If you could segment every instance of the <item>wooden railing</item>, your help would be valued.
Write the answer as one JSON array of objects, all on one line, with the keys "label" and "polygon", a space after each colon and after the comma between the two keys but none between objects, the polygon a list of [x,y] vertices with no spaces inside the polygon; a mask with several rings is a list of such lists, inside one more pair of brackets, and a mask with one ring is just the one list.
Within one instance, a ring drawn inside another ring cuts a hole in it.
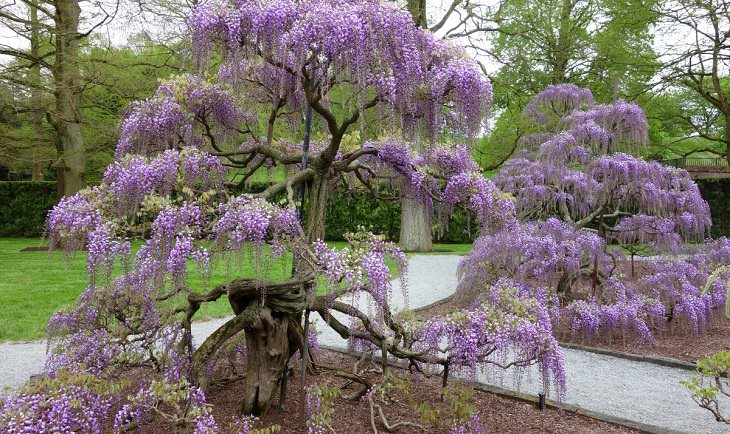
[{"label": "wooden railing", "polygon": [[675,159],[665,160],[662,163],[675,167],[688,169],[695,168],[708,168],[717,169],[721,171],[725,171],[730,170],[730,165],[727,159],[722,157],[712,158],[700,158],[687,157]]}]

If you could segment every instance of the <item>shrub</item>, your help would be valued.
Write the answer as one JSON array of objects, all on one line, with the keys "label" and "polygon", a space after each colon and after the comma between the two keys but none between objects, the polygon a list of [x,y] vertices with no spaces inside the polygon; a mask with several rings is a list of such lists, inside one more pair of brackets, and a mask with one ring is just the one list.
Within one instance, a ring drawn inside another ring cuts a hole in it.
[{"label": "shrub", "polygon": [[43,235],[45,219],[48,212],[56,202],[56,182],[17,181],[15,182],[0,182],[0,236],[24,236],[31,237]]}]

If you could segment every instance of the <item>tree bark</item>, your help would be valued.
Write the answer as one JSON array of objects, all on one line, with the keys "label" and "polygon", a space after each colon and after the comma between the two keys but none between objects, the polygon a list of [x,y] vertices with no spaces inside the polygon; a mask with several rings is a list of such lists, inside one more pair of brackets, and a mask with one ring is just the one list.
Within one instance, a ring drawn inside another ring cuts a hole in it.
[{"label": "tree bark", "polygon": [[433,250],[432,237],[432,213],[423,201],[417,197],[414,191],[408,187],[404,187],[401,195],[401,222],[400,239],[399,243],[401,248],[406,251],[417,252],[428,252]]},{"label": "tree bark", "polygon": [[262,307],[257,322],[245,331],[245,337],[247,349],[247,362],[246,381],[244,396],[243,414],[263,414],[268,410],[274,393],[278,388],[290,356],[288,333],[288,326],[289,322],[285,315],[272,312],[268,307]]},{"label": "tree bark", "polygon": [[[406,251],[419,252],[428,252],[433,250],[432,239],[432,212],[423,201],[418,198],[416,192],[410,187],[404,186],[401,192],[401,222],[399,242],[401,248]],[[417,129],[411,141],[413,145],[414,151],[418,154],[422,153],[421,138],[420,134]]]},{"label": "tree bark", "polygon": [[57,166],[59,174],[59,192],[66,196],[72,195],[85,187],[85,172],[86,158],[84,142],[81,127],[80,104],[81,86],[78,60],[80,35],[78,31],[80,12],[80,8],[77,0],[57,0],[55,4],[56,38],[56,58],[53,70],[55,110],[52,116],[52,123],[58,135],[58,141],[57,148],[59,155]]},{"label": "tree bark", "polygon": [[725,158],[727,161],[727,163],[730,167],[730,110],[725,115]]},{"label": "tree bark", "polygon": [[[303,335],[299,319],[306,305],[307,294],[311,294],[311,286],[315,284],[309,277],[295,277],[287,280],[270,282],[250,279],[241,279],[232,281],[223,288],[236,316],[220,327],[203,342],[193,354],[192,361],[192,373],[197,385],[202,388],[207,387],[209,380],[207,373],[210,362],[228,339],[243,331],[245,335],[247,353],[246,380],[242,410],[246,414],[263,414],[269,409],[275,392],[281,383],[289,358],[308,341]],[[200,297],[194,297],[192,303],[200,302]],[[217,296],[208,300],[216,300]]]},{"label": "tree bark", "polygon": [[551,84],[560,84],[567,81],[566,75],[568,63],[570,56],[570,46],[571,42],[570,27],[571,13],[574,5],[572,0],[563,0],[561,6],[560,24],[558,30],[558,36],[552,56],[553,58],[553,67]]},{"label": "tree bark", "polygon": [[427,28],[426,5],[426,0],[407,0],[407,8],[413,17],[415,23],[417,27]]},{"label": "tree bark", "polygon": [[307,239],[311,242],[317,240],[324,240],[325,236],[326,206],[329,195],[329,176],[325,173],[318,173],[314,178],[308,188],[308,205],[306,209],[306,233]]},{"label": "tree bark", "polygon": [[[31,144],[32,150],[32,181],[43,181],[44,178],[42,169],[43,165],[39,158],[39,148],[42,137],[42,122],[44,114],[41,92],[40,88],[41,84],[41,67],[39,62],[35,62],[30,69],[30,74],[32,86],[31,91],[31,98],[33,106],[33,119],[34,143]],[[32,0],[29,5],[31,26],[31,35],[30,40],[31,56],[35,59],[40,58],[40,25],[38,15],[37,0]]]}]

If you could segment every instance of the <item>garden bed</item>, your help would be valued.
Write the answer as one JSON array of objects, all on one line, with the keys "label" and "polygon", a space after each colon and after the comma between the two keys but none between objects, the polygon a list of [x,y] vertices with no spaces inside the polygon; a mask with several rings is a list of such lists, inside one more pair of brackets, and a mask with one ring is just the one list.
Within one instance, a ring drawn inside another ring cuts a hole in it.
[{"label": "garden bed", "polygon": [[[587,433],[627,433],[635,431],[605,422],[567,412],[550,409],[540,410],[533,405],[482,391],[476,391],[470,403],[474,405],[486,432],[515,433],[536,432]],[[372,433],[369,406],[361,401],[353,401],[340,398],[335,400],[331,426],[335,433]],[[296,367],[290,379],[287,397],[288,412],[282,412],[276,408],[271,409],[268,414],[262,417],[258,427],[263,427],[275,424],[281,426],[281,433],[307,433],[299,416],[300,393],[299,388],[299,371]],[[239,414],[242,396],[240,392],[244,379],[239,382],[223,387],[211,386],[207,393],[208,402],[214,405],[213,413],[222,431],[226,433],[227,423]],[[390,424],[402,421],[418,422],[418,414],[409,403],[409,398],[402,393],[396,393],[394,402],[383,408]],[[414,381],[410,395],[419,401],[438,405],[440,393],[440,377]],[[353,366],[354,360],[350,356],[322,349],[318,358],[319,364],[345,370]],[[338,377],[328,370],[323,370],[316,375],[308,377],[319,385],[325,384],[336,387],[346,384],[347,380]],[[142,428],[137,432],[168,434],[175,431],[173,425],[158,418],[154,424]],[[396,433],[411,433],[415,432],[450,433],[450,426],[430,426],[424,431],[408,426],[401,426],[389,432]],[[342,393],[350,393],[357,388],[351,386]],[[378,421],[377,429],[381,432],[386,430]],[[371,378],[375,381],[381,376],[374,373]],[[401,371],[397,374],[407,374]]]},{"label": "garden bed", "polygon": [[685,325],[678,325],[673,330],[668,327],[655,331],[655,345],[649,345],[636,342],[628,337],[624,345],[622,337],[602,338],[595,340],[587,340],[575,336],[571,336],[567,327],[563,327],[558,331],[557,336],[561,342],[567,342],[580,345],[595,347],[603,349],[640,355],[666,357],[694,363],[715,353],[722,350],[730,350],[730,320],[724,317],[722,311],[716,311],[713,319],[707,327],[697,332]]}]

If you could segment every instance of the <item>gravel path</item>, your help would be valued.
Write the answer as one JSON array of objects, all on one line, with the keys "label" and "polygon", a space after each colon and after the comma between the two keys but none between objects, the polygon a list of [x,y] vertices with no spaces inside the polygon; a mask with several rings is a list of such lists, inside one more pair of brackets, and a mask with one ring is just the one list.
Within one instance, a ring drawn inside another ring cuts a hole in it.
[{"label": "gravel path", "polygon": [[[716,422],[709,412],[698,407],[680,381],[689,377],[690,371],[566,348],[563,350],[567,377],[567,394],[565,402],[604,414],[676,431],[690,433],[730,433],[730,426]],[[516,385],[513,369],[500,378],[493,378],[481,372],[476,381],[535,395],[542,389],[542,379],[535,367],[528,375],[523,375]],[[725,401],[724,409],[730,409],[730,401]]]},{"label": "gravel path", "polygon": [[[710,413],[699,408],[691,399],[688,391],[678,382],[688,376],[689,371],[565,348],[564,353],[568,381],[566,403],[577,405],[586,409],[667,429],[690,433],[730,433],[730,427],[715,422]],[[457,284],[455,271],[461,257],[448,255],[414,256],[409,260],[408,289],[408,308],[414,308],[428,305],[453,293]],[[32,374],[42,372],[45,355],[45,344],[37,342],[18,344],[0,344],[0,386],[19,386]],[[536,395],[543,385],[538,371],[534,367],[532,372],[519,376],[519,381],[514,380],[518,377],[511,371],[496,377],[480,372],[477,381]],[[193,324],[193,337],[198,344],[228,318]],[[347,343],[318,319],[321,344],[336,347],[346,347]],[[392,306],[397,309],[405,307],[404,298],[399,283],[395,280]],[[358,300],[357,306],[367,312],[366,300]]]},{"label": "gravel path", "polygon": [[16,387],[21,385],[27,381],[31,375],[39,374],[43,372],[45,364],[46,348],[46,344],[43,340],[24,343],[8,343],[0,344],[0,390],[6,387]]}]

